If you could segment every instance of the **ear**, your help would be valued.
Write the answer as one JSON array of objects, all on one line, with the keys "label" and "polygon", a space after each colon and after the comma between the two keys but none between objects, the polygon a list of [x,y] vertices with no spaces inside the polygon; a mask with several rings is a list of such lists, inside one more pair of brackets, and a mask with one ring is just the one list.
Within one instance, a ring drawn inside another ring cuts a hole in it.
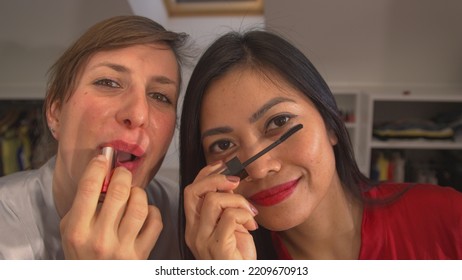
[{"label": "ear", "polygon": [[47,123],[51,133],[56,140],[60,139],[59,138],[60,123],[60,119],[61,107],[57,101],[54,101],[46,112]]},{"label": "ear", "polygon": [[336,134],[335,134],[333,130],[328,130],[328,132],[329,142],[330,142],[332,146],[334,146],[338,143],[338,139]]}]

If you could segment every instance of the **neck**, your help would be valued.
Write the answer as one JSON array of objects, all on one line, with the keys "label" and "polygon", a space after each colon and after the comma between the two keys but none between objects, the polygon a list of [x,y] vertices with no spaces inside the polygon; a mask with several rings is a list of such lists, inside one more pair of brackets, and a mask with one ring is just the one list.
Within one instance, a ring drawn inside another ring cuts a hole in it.
[{"label": "neck", "polygon": [[289,252],[294,259],[358,259],[361,243],[362,203],[345,192],[343,188],[340,185],[332,188],[317,208],[304,223],[281,233],[281,237]]},{"label": "neck", "polygon": [[71,180],[65,180],[65,174],[67,174],[61,165],[57,155],[55,170],[54,170],[52,187],[53,197],[55,205],[58,215],[62,218],[69,210],[72,204],[74,195],[72,192],[73,188]]}]

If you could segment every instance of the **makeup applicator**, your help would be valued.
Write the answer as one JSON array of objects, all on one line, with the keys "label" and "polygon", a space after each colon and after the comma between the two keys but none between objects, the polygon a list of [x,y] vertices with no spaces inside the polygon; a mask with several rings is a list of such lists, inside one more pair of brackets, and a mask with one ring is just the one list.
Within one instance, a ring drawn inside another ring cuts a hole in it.
[{"label": "makeup applicator", "polygon": [[227,169],[220,173],[226,175],[240,176],[241,180],[247,177],[248,175],[245,169],[248,165],[260,157],[274,148],[280,144],[296,132],[303,128],[303,124],[297,124],[285,133],[277,140],[270,145],[265,148],[261,151],[250,158],[243,163],[237,158],[237,156],[233,158],[225,163]]}]

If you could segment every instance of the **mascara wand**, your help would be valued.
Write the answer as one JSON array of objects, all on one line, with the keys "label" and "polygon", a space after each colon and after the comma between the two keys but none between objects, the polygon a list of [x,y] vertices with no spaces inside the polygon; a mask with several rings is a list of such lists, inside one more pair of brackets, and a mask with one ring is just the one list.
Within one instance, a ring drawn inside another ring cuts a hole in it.
[{"label": "mascara wand", "polygon": [[283,142],[284,141],[296,132],[303,128],[303,124],[297,124],[285,133],[277,140],[265,148],[261,151],[250,158],[243,163],[241,163],[237,156],[225,163],[228,168],[220,174],[238,176],[242,179],[241,180],[247,177],[248,175],[245,169],[248,165]]}]

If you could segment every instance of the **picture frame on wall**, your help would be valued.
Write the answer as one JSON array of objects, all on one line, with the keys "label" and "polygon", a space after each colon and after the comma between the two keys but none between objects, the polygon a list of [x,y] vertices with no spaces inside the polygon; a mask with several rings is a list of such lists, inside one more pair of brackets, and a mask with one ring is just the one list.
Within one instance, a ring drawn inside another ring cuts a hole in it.
[{"label": "picture frame on wall", "polygon": [[164,0],[169,16],[191,16],[208,15],[212,16],[225,15],[259,15],[263,13],[263,0]]}]

